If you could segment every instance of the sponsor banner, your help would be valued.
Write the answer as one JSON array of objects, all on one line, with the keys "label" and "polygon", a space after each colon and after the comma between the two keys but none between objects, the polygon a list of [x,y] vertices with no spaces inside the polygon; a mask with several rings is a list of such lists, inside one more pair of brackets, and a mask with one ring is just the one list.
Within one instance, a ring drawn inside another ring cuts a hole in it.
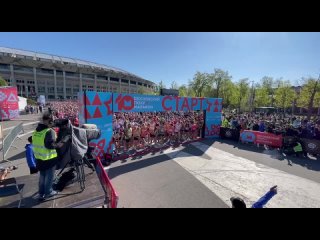
[{"label": "sponsor banner", "polygon": [[142,95],[134,94],[114,94],[113,101],[113,112],[148,112],[179,111],[192,111],[205,110],[209,113],[221,113],[222,107],[222,99],[208,98],[189,98],[185,97],[163,96]]},{"label": "sponsor banner", "polygon": [[113,112],[152,112],[175,111],[206,111],[206,120],[205,118],[206,128],[205,137],[219,137],[220,133],[222,103],[222,99],[212,98],[194,98],[165,96],[154,96],[134,94],[117,94],[102,92],[83,92],[78,95],[80,111],[80,115],[79,118],[80,124],[87,123],[96,124],[98,128],[102,130],[102,135],[100,139],[91,142],[90,145],[97,148],[95,155],[103,158],[104,153],[112,153],[114,145],[112,141],[113,130],[112,125]]},{"label": "sponsor banner", "polygon": [[240,140],[243,142],[249,142],[257,144],[264,144],[270,146],[277,147],[281,148],[283,143],[283,139],[282,135],[277,135],[269,133],[264,132],[254,131],[244,130],[240,135]]},{"label": "sponsor banner", "polygon": [[219,113],[214,113],[210,112],[206,114],[205,125],[205,138],[217,138],[220,136],[221,118],[221,114]]},{"label": "sponsor banner", "polygon": [[19,100],[17,94],[17,88],[15,87],[2,87],[4,88],[0,88],[0,120],[6,120],[13,119],[19,117]]},{"label": "sponsor banner", "polygon": [[96,140],[92,140],[89,145],[96,148],[94,154],[104,160],[104,154],[112,152],[112,138],[113,134],[112,123],[113,114],[112,109],[112,93],[98,92],[87,92],[83,94],[82,99],[80,96],[80,121],[83,121],[89,124],[95,124],[101,131],[101,137]]}]

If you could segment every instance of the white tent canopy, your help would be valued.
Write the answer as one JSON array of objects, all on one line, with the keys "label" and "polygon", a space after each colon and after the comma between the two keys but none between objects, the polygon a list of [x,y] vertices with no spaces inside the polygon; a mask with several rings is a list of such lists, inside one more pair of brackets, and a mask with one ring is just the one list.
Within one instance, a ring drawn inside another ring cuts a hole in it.
[{"label": "white tent canopy", "polygon": [[18,105],[19,103],[19,111],[21,111],[25,110],[25,108],[27,105],[27,98],[22,97],[18,96],[19,101]]}]

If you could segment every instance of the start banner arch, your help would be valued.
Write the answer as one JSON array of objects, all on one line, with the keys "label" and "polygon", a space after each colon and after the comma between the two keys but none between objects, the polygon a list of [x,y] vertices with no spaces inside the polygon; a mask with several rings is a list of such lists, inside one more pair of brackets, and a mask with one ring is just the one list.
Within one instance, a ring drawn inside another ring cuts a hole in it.
[{"label": "start banner arch", "polygon": [[113,117],[113,113],[118,112],[143,112],[186,111],[204,111],[205,115],[205,138],[218,138],[220,133],[221,122],[222,102],[222,98],[196,98],[173,96],[158,96],[150,95],[128,94],[123,94],[104,92],[93,92],[82,92],[78,95],[80,110],[80,117],[79,115],[80,124],[89,123],[96,124],[102,132],[101,138],[92,142],[91,145],[97,147],[96,154],[101,157],[106,153],[110,153],[112,149],[112,137],[113,131],[112,127]]}]

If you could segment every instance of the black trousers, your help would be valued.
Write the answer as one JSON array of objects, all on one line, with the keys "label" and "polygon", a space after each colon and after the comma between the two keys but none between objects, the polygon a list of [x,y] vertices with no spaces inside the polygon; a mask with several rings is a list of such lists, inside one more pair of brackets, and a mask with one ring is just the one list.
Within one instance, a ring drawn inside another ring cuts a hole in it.
[{"label": "black trousers", "polygon": [[31,168],[30,169],[30,174],[34,174],[38,173],[38,169],[35,167]]}]

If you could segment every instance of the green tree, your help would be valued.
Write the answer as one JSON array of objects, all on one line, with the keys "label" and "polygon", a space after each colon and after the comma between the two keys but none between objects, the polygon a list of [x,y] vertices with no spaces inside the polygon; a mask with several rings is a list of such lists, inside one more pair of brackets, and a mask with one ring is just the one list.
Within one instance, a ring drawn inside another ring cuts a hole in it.
[{"label": "green tree", "polygon": [[171,83],[171,89],[173,89],[178,90],[179,88],[178,84],[174,81]]},{"label": "green tree", "polygon": [[275,87],[276,81],[271,77],[266,76],[261,79],[261,88],[265,89],[262,91],[267,93],[270,99],[269,105],[274,106],[274,97]]},{"label": "green tree", "polygon": [[8,86],[7,82],[4,80],[2,76],[0,76],[0,87],[7,86]]},{"label": "green tree", "polygon": [[211,85],[211,81],[209,75],[210,74],[206,74],[207,77],[209,77],[208,82],[209,80],[208,86],[205,87],[203,91],[203,97],[212,98],[214,98],[216,93],[215,91],[216,90],[212,88]]},{"label": "green tree", "polygon": [[308,108],[308,119],[310,119],[312,112],[313,107],[318,107],[320,103],[319,101],[320,97],[320,85],[319,80],[320,82],[320,75],[318,80],[317,80],[313,78],[304,79],[304,85],[302,86],[302,90],[300,94],[300,96],[298,100],[298,106],[301,107]]},{"label": "green tree", "polygon": [[274,82],[275,82],[273,78],[271,77],[266,76],[262,78],[261,81],[261,87],[266,89],[269,95],[272,95],[273,93]]},{"label": "green tree", "polygon": [[238,108],[238,111],[241,112],[241,108],[244,103],[247,102],[248,98],[249,88],[249,79],[247,78],[243,79],[241,79],[236,85],[235,98],[236,104]]},{"label": "green tree", "polygon": [[226,108],[233,104],[232,98],[234,98],[236,90],[236,85],[230,80],[232,79],[227,79],[223,82],[219,95],[223,100],[223,107]]},{"label": "green tree", "polygon": [[294,100],[295,96],[295,91],[293,90],[291,85],[289,81],[283,81],[278,85],[280,85],[275,92],[274,98],[276,107],[284,108],[283,109],[284,113],[285,111],[285,109],[291,106]]},{"label": "green tree", "polygon": [[203,97],[204,95],[205,90],[209,87],[210,79],[209,79],[207,74],[203,73],[197,72],[194,76],[193,80],[189,83],[189,87],[194,91],[196,97]]},{"label": "green tree", "polygon": [[27,104],[30,105],[38,105],[36,101],[30,98],[27,98]]},{"label": "green tree", "polygon": [[159,83],[159,88],[161,89],[162,88],[166,88],[166,87],[163,81],[161,80]]},{"label": "green tree", "polygon": [[151,90],[141,86],[138,88],[138,94],[147,95],[158,95],[158,92],[156,91]]},{"label": "green tree", "polygon": [[165,89],[166,87],[163,81],[161,80],[159,83],[158,88],[158,92],[157,90],[158,94],[159,96],[161,92],[160,93],[161,89]]},{"label": "green tree", "polygon": [[228,72],[221,69],[215,68],[214,71],[214,73],[208,75],[210,82],[212,85],[212,89],[214,92],[213,97],[217,97],[217,98],[221,97],[221,90],[228,81],[229,79],[231,82],[231,78],[232,78],[228,73]]},{"label": "green tree", "polygon": [[138,94],[146,94],[146,92],[145,87],[144,89],[141,85],[138,89]]},{"label": "green tree", "polygon": [[179,96],[186,97],[188,97],[188,87],[185,85],[183,85],[179,87]]},{"label": "green tree", "polygon": [[271,103],[271,99],[269,95],[268,89],[266,87],[262,87],[262,86],[258,84],[255,86],[254,93],[254,101],[253,103],[254,107],[262,107],[269,106]]}]

